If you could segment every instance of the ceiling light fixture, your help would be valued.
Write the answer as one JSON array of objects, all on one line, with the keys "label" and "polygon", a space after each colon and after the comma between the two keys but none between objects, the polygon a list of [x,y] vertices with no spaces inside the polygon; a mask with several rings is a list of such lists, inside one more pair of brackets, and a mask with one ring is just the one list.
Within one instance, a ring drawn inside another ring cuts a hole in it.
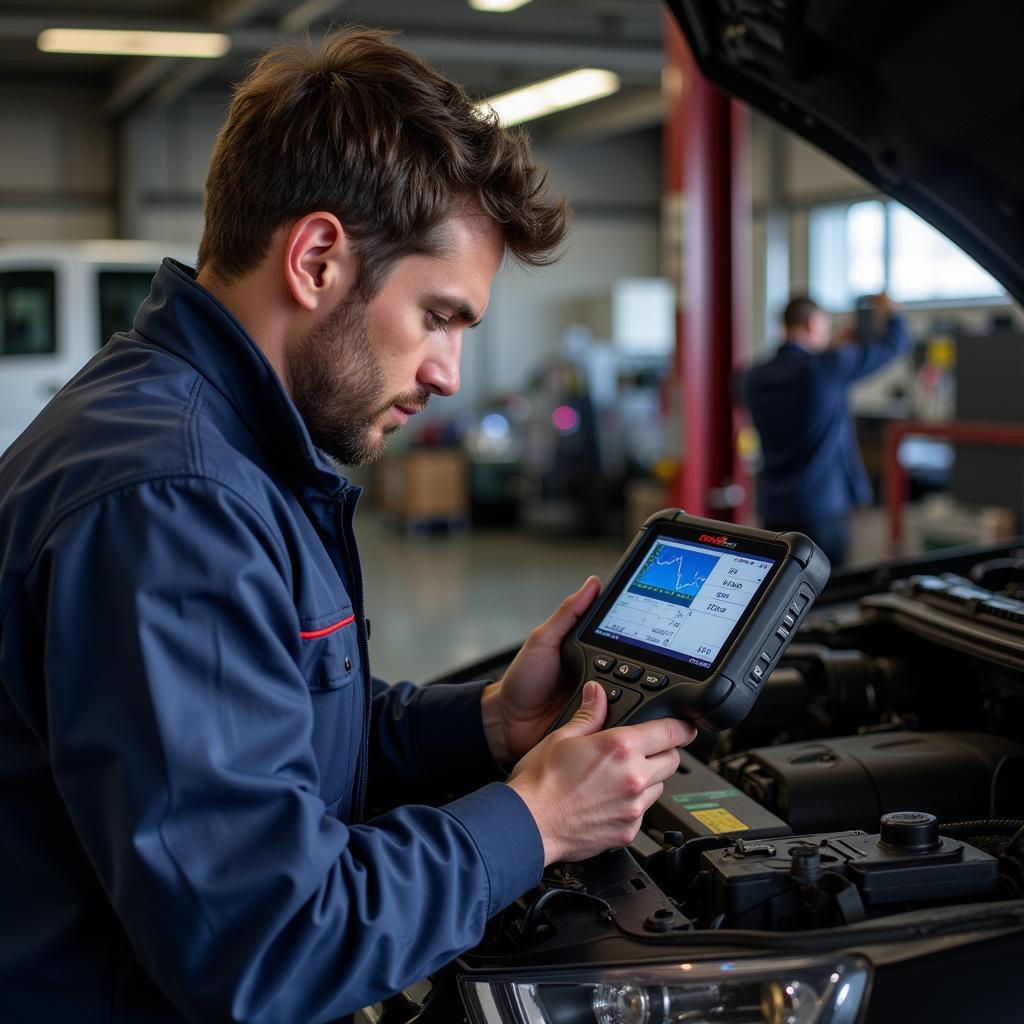
[{"label": "ceiling light fixture", "polygon": [[231,44],[227,35],[216,33],[60,28],[53,28],[42,31],[37,39],[37,47],[44,52],[214,59],[227,54]]},{"label": "ceiling light fixture", "polygon": [[494,109],[503,125],[507,127],[602,98],[617,92],[620,87],[620,79],[614,72],[592,68],[582,68],[521,88],[490,97],[477,104],[477,109],[485,110],[489,107]]},{"label": "ceiling light fixture", "polygon": [[475,10],[496,13],[505,13],[518,9],[531,1],[529,0],[468,0],[469,6]]}]

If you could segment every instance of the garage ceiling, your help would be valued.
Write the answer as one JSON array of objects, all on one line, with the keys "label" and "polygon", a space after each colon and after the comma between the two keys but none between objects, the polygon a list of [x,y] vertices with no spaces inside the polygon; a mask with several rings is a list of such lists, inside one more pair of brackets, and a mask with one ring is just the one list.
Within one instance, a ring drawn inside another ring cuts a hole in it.
[{"label": "garage ceiling", "polygon": [[[115,117],[137,107],[164,107],[193,89],[221,87],[239,78],[253,57],[285,36],[308,31],[314,37],[333,23],[353,23],[399,30],[405,46],[424,56],[476,96],[488,96],[580,66],[599,66],[618,73],[623,89],[614,97],[554,118],[561,132],[599,120],[622,131],[645,126],[660,117],[658,92],[662,57],[662,6],[659,0],[536,0],[506,14],[475,12],[465,0],[15,0],[0,0],[0,78],[100,83],[108,113]],[[231,37],[231,51],[219,60],[185,60],[41,53],[35,45],[38,33],[52,27],[112,28],[219,31]]]}]

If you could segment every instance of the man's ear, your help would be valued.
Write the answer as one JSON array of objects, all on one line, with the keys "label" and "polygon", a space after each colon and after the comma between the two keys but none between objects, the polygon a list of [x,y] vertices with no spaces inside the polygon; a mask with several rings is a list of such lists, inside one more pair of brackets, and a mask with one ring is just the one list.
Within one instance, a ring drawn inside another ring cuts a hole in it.
[{"label": "man's ear", "polygon": [[334,308],[348,293],[354,285],[357,277],[357,260],[347,235],[337,217],[328,212],[318,211],[304,216],[293,224],[287,234],[284,253],[284,272],[286,284],[294,301],[304,309],[312,312]]}]

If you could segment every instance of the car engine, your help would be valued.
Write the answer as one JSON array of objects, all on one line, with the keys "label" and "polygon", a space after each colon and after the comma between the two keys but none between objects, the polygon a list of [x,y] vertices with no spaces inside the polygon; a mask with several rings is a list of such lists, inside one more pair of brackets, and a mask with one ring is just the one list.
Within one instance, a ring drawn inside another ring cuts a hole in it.
[{"label": "car engine", "polygon": [[[898,570],[894,566],[836,578],[770,677],[750,716],[728,732],[698,734],[631,848],[612,851],[586,862],[553,865],[539,885],[491,922],[485,942],[462,958],[454,971],[506,971],[528,963],[552,969],[683,956],[702,943],[743,939],[743,946],[779,951],[811,934],[839,948],[852,927],[862,938],[889,918],[926,911],[934,925],[955,907],[995,905],[1024,896],[1024,550],[1009,548],[985,555],[968,553]],[[635,1007],[600,1011],[598,994],[582,1015],[569,985],[561,1011],[557,985],[538,1020],[689,1020],[684,1007],[644,1016]],[[431,1013],[380,1018],[430,1021],[465,1019],[456,1003],[437,998]]]}]

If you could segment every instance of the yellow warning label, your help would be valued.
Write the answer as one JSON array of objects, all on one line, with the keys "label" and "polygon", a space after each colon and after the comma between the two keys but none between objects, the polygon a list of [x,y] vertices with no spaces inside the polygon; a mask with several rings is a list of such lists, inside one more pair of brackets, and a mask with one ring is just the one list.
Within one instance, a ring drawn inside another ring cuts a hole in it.
[{"label": "yellow warning label", "polygon": [[712,832],[717,834],[730,832],[745,831],[750,828],[726,809],[719,808],[712,810],[691,811],[692,816],[699,821]]}]

